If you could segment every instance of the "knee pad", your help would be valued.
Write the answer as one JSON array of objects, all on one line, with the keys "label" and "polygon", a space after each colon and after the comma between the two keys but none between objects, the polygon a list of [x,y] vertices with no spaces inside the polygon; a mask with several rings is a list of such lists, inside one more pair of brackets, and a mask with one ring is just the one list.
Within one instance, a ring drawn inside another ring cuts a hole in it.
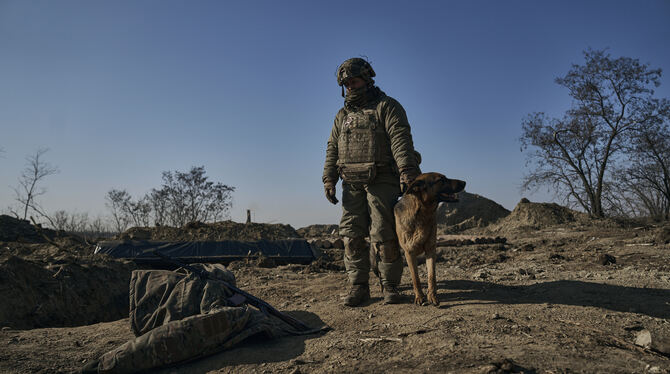
[{"label": "knee pad", "polygon": [[345,251],[345,255],[352,257],[359,257],[363,254],[368,250],[368,246],[366,241],[364,237],[345,237],[343,241],[344,241]]},{"label": "knee pad", "polygon": [[396,261],[400,256],[400,248],[397,240],[389,240],[391,241],[380,242],[374,243],[375,250],[379,257],[381,258],[382,262],[386,262],[388,263]]}]

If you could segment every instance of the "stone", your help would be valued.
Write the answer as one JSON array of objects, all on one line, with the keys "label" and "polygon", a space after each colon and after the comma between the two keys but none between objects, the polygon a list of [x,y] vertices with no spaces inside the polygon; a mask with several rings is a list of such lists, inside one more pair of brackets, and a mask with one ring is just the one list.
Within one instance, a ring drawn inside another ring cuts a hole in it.
[{"label": "stone", "polygon": [[606,265],[615,264],[617,259],[613,256],[609,254],[605,253],[598,255],[598,259],[597,262],[602,265]]},{"label": "stone", "polygon": [[536,247],[532,244],[529,243],[524,245],[520,248],[524,251],[533,251],[535,248]]},{"label": "stone", "polygon": [[670,340],[666,337],[661,336],[646,329],[639,331],[636,335],[635,344],[641,347],[653,350],[661,353],[666,355],[670,355]]},{"label": "stone", "polygon": [[652,339],[651,338],[651,334],[649,330],[643,329],[645,330],[642,330],[636,335],[635,344],[642,347],[646,348],[650,348]]},{"label": "stone", "polygon": [[481,366],[477,372],[477,373],[481,374],[485,374],[496,373],[498,369],[498,367],[492,364],[488,364],[488,365]]},{"label": "stone", "polygon": [[484,279],[488,278],[489,275],[487,271],[483,269],[475,272],[473,276],[474,279]]},{"label": "stone", "polygon": [[653,374],[659,374],[666,373],[660,367],[656,366],[647,365],[645,369],[646,373]]}]

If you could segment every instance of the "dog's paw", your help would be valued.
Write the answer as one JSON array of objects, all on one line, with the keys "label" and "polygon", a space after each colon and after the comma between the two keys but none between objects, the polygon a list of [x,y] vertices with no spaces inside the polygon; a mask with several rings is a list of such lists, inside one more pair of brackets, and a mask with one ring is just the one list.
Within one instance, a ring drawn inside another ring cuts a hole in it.
[{"label": "dog's paw", "polygon": [[435,293],[429,293],[428,296],[428,301],[435,306],[439,306],[440,302]]},{"label": "dog's paw", "polygon": [[418,294],[416,295],[415,296],[414,303],[419,306],[421,306],[425,303],[424,302],[425,299],[423,294]]}]

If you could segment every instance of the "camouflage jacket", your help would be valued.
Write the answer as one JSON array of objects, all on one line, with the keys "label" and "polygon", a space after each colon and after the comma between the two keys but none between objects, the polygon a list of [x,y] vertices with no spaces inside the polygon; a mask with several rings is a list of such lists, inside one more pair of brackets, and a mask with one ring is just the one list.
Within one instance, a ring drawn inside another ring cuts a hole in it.
[{"label": "camouflage jacket", "polygon": [[[413,144],[410,126],[404,109],[398,101],[384,94],[379,100],[362,109],[374,109],[379,124],[384,126],[385,137],[375,145],[379,148],[376,162],[380,167],[396,171],[414,167],[418,169],[419,165]],[[338,161],[338,143],[341,133],[342,125],[349,113],[346,109],[342,107],[336,115],[327,145],[326,156],[322,181],[335,183],[339,180]]]}]

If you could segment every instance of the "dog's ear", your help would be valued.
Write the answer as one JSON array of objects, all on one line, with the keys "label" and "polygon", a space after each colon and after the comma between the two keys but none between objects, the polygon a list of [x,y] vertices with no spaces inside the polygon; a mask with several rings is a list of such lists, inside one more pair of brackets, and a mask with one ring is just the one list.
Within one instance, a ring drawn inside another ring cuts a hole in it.
[{"label": "dog's ear", "polygon": [[408,190],[409,193],[418,193],[425,189],[426,183],[423,179],[418,179],[420,180],[415,180],[409,185]]}]

